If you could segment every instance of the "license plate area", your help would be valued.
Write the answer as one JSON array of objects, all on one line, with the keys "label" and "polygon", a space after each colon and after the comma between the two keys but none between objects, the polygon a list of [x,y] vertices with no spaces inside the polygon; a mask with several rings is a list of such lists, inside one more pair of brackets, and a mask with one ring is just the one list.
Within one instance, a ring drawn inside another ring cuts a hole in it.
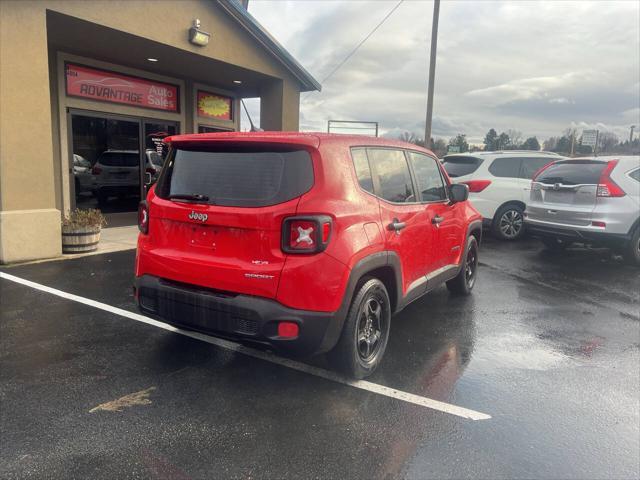
[{"label": "license plate area", "polygon": [[187,237],[189,240],[189,246],[201,249],[206,249],[214,252],[218,247],[217,243],[219,240],[219,233],[217,227],[205,226],[192,225],[188,226],[190,231]]},{"label": "license plate area", "polygon": [[546,190],[544,196],[544,203],[563,204],[570,204],[574,203],[575,192],[571,191],[562,191]]}]

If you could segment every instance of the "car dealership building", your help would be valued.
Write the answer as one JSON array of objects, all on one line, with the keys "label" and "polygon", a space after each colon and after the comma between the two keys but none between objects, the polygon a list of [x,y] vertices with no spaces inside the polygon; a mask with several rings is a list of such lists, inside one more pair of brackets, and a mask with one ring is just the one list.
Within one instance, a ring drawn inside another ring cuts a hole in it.
[{"label": "car dealership building", "polygon": [[[95,194],[106,172],[115,180],[137,186],[137,194],[125,198],[102,197],[99,205],[105,213],[132,210],[142,194],[145,173],[162,163],[162,138],[170,134],[239,130],[241,98],[260,97],[260,127],[265,130],[298,130],[300,92],[321,89],[317,81],[257,23],[240,0],[183,0],[176,2],[144,0],[114,1],[37,0],[0,1],[0,264],[59,256],[61,252],[61,212],[98,205]],[[136,174],[127,179],[126,163],[136,161]]]}]

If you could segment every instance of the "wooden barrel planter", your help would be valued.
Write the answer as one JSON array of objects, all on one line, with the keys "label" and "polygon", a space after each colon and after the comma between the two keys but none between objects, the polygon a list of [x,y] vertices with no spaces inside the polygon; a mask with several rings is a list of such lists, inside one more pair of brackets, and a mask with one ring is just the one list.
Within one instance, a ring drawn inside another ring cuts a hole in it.
[{"label": "wooden barrel planter", "polygon": [[63,226],[62,229],[62,251],[67,254],[91,252],[97,249],[100,238],[101,227],[91,227],[77,228],[73,229]]}]

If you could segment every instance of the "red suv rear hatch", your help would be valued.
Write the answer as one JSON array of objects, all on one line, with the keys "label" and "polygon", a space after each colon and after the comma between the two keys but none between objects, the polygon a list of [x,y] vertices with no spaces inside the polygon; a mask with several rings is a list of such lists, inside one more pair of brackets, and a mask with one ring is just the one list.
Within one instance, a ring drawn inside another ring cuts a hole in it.
[{"label": "red suv rear hatch", "polygon": [[138,274],[151,274],[168,280],[201,286],[225,292],[275,298],[286,255],[281,249],[282,224],[285,217],[295,215],[299,197],[313,186],[313,168],[310,152],[301,146],[234,144],[219,145],[198,142],[175,146],[171,152],[154,191],[149,197],[149,233],[141,243]]}]

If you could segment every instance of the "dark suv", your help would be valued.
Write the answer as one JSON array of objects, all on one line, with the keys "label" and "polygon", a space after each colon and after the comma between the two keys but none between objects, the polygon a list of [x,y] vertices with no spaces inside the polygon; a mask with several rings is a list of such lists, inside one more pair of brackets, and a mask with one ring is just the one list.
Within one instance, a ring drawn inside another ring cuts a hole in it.
[{"label": "dark suv", "polygon": [[281,352],[304,355],[326,352],[338,368],[359,379],[372,373],[379,364],[387,344],[392,315],[444,281],[450,290],[467,295],[475,284],[478,261],[478,247],[481,237],[481,217],[468,201],[468,186],[452,184],[433,153],[411,144],[369,137],[278,132],[274,133],[222,133],[173,136],[166,139],[171,148],[160,177],[140,207],[140,232],[136,260],[136,297],[141,311],[174,325],[247,342],[264,343]]}]

